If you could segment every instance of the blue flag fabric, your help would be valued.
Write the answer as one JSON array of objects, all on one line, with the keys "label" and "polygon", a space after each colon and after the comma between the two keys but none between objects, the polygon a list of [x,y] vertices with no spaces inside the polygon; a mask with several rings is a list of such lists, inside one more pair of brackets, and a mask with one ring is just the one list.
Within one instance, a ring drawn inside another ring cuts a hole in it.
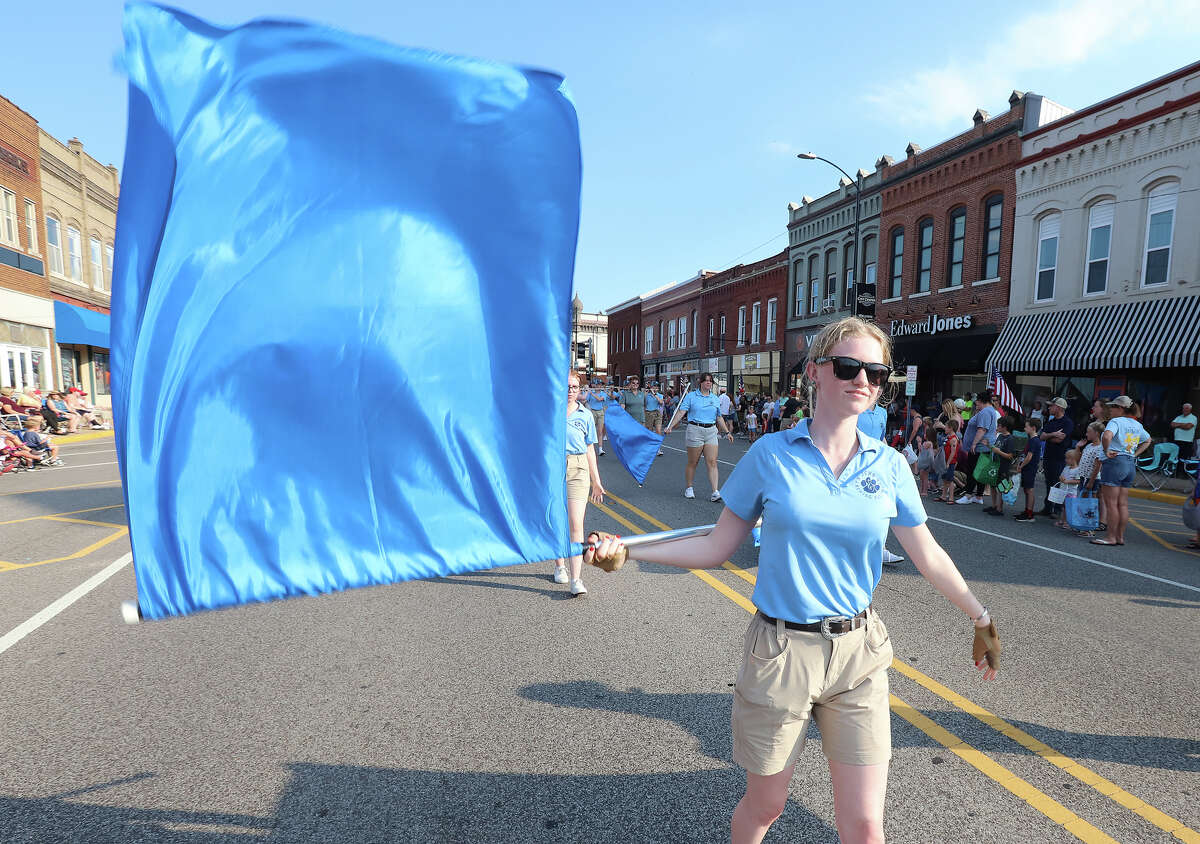
[{"label": "blue flag fabric", "polygon": [[564,489],[565,403],[571,285],[578,227],[581,166],[576,113],[559,75],[396,46],[296,22],[258,22],[225,30],[164,7],[136,4],[125,10],[126,65],[130,78],[129,128],[118,227],[112,308],[114,412],[141,611],[149,619],[229,605],[561,557],[569,551]]},{"label": "blue flag fabric", "polygon": [[629,414],[616,402],[606,403],[605,426],[609,443],[621,464],[639,484],[643,484],[663,441],[663,437],[649,430]]}]

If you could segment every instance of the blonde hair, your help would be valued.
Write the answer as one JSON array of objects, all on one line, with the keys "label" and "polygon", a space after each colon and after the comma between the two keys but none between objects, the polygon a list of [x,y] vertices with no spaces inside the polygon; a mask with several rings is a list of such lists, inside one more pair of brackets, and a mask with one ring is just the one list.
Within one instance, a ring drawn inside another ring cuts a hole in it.
[{"label": "blonde hair", "polygon": [[[826,324],[810,343],[801,384],[811,397],[815,391],[814,386],[807,372],[807,364],[828,355],[833,348],[844,340],[854,337],[864,337],[876,340],[880,345],[884,364],[891,367],[893,362],[891,338],[874,323],[858,317],[851,316]],[[894,384],[889,383],[880,389],[879,403],[888,404],[895,396],[896,388]]]},{"label": "blonde hair", "polygon": [[1077,465],[1081,456],[1078,449],[1073,448],[1065,452],[1064,457],[1072,457]]}]

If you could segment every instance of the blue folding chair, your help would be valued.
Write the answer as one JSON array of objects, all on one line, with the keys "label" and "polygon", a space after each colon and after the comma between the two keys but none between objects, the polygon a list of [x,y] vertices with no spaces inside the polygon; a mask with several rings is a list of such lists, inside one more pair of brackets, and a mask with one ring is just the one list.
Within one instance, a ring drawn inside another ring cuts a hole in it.
[{"label": "blue folding chair", "polygon": [[[1160,443],[1154,446],[1152,457],[1137,458],[1137,468],[1151,488],[1156,491],[1166,483],[1167,479],[1173,476],[1178,462],[1179,448],[1177,444],[1171,443]],[[1159,479],[1157,485],[1151,475],[1157,475]]]}]

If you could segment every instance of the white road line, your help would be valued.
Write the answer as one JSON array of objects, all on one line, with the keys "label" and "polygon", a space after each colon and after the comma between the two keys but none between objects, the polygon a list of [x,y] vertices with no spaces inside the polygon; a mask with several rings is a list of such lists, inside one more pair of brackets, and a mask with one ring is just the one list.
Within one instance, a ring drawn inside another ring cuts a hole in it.
[{"label": "white road line", "polygon": [[[662,444],[662,448],[673,450],[684,453],[686,453],[686,449],[681,449],[665,444]],[[717,462],[731,467],[736,466],[736,464],[725,461],[718,458]]]},{"label": "white road line", "polygon": [[934,521],[1023,545],[1042,551],[1054,553],[1086,563],[1115,570],[1124,573],[1148,579],[1194,592],[1200,593],[1200,587],[1193,586],[1163,578],[1146,573],[1122,567],[1041,545],[988,531],[945,519],[929,516],[929,521]]},{"label": "white road line", "polygon": [[[102,454],[111,455],[115,453],[114,450],[97,451],[70,451],[69,453],[73,456],[77,456],[95,454]],[[63,447],[60,447],[60,453],[67,453]]]},{"label": "white road line", "polygon": [[132,561],[132,553],[127,553],[108,566],[0,638],[0,653],[4,652],[22,639],[53,618],[81,598],[100,585]]},{"label": "white road line", "polygon": [[58,466],[44,467],[35,471],[42,472],[49,470],[58,470],[76,468],[82,468],[98,466],[118,465],[118,461],[110,461],[112,462],[107,462],[87,464],[71,464],[69,463],[63,466]]}]

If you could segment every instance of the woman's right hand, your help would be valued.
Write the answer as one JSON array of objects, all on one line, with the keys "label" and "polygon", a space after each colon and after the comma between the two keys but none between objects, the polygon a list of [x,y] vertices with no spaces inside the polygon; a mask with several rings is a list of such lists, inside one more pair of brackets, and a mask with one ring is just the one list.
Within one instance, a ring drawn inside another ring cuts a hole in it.
[{"label": "woman's right hand", "polygon": [[625,563],[629,554],[618,536],[592,531],[587,536],[588,541],[596,544],[595,548],[584,549],[584,562],[595,566],[607,572],[614,572],[620,569]]}]

